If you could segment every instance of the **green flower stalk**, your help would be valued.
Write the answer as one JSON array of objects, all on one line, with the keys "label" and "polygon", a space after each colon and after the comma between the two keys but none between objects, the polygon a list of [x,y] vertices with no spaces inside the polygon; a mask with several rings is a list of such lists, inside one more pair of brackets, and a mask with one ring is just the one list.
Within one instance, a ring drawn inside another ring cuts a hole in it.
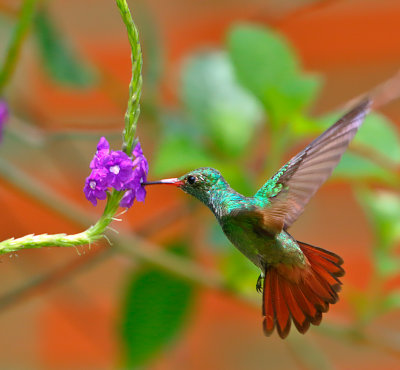
[{"label": "green flower stalk", "polygon": [[[29,235],[19,238],[13,238],[0,242],[0,254],[18,251],[22,249],[46,247],[50,246],[59,247],[69,247],[90,244],[104,237],[104,232],[113,219],[120,205],[128,207],[132,204],[136,193],[137,200],[145,199],[140,184],[140,176],[145,176],[143,166],[147,165],[135,136],[137,123],[140,112],[139,100],[141,95],[142,81],[142,57],[137,28],[132,19],[126,0],[116,0],[122,18],[126,26],[132,55],[132,77],[129,88],[129,97],[127,110],[125,116],[125,127],[123,135],[123,152],[111,152],[105,160],[120,160],[122,156],[131,157],[133,153],[137,158],[132,164],[133,175],[117,186],[113,183],[111,184],[114,189],[106,193],[107,201],[103,214],[96,223],[83,232],[71,235],[63,234],[55,234]],[[95,176],[87,182],[85,193],[88,197],[90,187],[96,189]],[[120,167],[113,163],[110,167],[111,174],[119,175]],[[98,171],[98,154],[97,153],[96,164],[90,167]],[[107,177],[107,181],[119,180],[121,176],[115,176],[111,180]],[[125,191],[129,198],[123,200]],[[108,161],[104,166],[111,165]]]},{"label": "green flower stalk", "polygon": [[140,100],[142,84],[142,65],[143,63],[140,43],[137,29],[134,23],[128,6],[126,0],[115,0],[127,29],[128,37],[131,48],[132,76],[129,88],[129,96],[127,110],[125,116],[125,127],[123,135],[124,144],[123,146],[123,150],[126,154],[130,155],[133,149],[134,144],[134,140],[138,118],[140,114]]}]

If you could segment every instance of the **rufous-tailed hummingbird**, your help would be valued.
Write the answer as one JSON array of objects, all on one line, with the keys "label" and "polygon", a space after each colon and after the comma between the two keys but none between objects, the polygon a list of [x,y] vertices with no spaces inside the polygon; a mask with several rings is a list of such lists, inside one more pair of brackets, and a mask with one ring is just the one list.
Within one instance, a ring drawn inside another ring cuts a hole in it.
[{"label": "rufous-tailed hummingbird", "polygon": [[342,258],[332,252],[298,241],[286,231],[299,216],[310,199],[336,167],[347,147],[361,125],[370,107],[370,100],[366,99],[346,114],[299,153],[291,159],[251,197],[246,197],[233,190],[217,169],[209,168],[199,168],[180,177],[145,183],[145,185],[156,184],[171,184],[196,197],[211,209],[229,240],[248,258],[262,270],[255,289],[263,292],[263,330],[268,337],[276,327],[281,338],[285,338],[289,332],[292,320],[299,333],[305,333],[311,324],[317,325],[321,322],[322,314],[328,311],[330,304],[337,303],[341,282],[338,278],[344,275]]}]

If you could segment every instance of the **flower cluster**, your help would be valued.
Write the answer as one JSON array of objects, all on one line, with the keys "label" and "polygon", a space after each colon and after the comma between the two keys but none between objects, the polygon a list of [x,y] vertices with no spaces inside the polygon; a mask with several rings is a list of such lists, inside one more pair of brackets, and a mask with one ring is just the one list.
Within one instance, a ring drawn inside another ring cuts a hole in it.
[{"label": "flower cluster", "polygon": [[148,170],[148,163],[144,155],[139,141],[131,154],[136,158],[133,160],[125,153],[121,151],[110,151],[110,147],[108,141],[102,136],[97,146],[97,151],[90,164],[92,171],[90,175],[86,180],[84,190],[86,197],[93,205],[97,205],[97,199],[102,200],[106,199],[107,195],[107,190],[112,187],[118,191],[126,191],[120,203],[121,207],[131,207],[135,199],[139,201],[144,201],[146,193],[142,183],[146,181]]},{"label": "flower cluster", "polygon": [[1,100],[0,101],[0,142],[2,138],[3,127],[9,117],[9,114],[8,107],[5,101]]}]

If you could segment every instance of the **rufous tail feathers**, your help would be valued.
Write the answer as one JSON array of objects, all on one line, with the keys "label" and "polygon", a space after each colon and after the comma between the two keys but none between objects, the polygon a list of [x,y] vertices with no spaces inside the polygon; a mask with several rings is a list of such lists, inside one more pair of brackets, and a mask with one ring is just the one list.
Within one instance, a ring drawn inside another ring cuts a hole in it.
[{"label": "rufous tail feathers", "polygon": [[263,324],[264,332],[267,336],[271,335],[275,327],[279,335],[282,339],[288,335],[292,321],[300,333],[304,334],[308,329],[310,324],[319,325],[322,318],[322,314],[328,311],[329,305],[337,302],[341,284],[338,278],[344,275],[344,271],[341,266],[343,262],[342,258],[331,252],[297,241],[308,262],[307,268],[294,267],[283,265],[270,266],[266,269],[263,290],[263,311],[264,319]]}]

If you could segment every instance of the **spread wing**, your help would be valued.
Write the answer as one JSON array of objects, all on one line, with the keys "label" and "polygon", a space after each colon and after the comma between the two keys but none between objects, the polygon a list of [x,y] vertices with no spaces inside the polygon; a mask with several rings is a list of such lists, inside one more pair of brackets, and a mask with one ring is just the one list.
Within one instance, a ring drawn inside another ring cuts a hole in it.
[{"label": "spread wing", "polygon": [[271,203],[258,211],[263,212],[264,223],[269,229],[273,228],[277,232],[290,227],[303,211],[305,206],[313,195],[332,173],[363,121],[372,102],[367,98],[346,114],[327,130],[314,140],[302,151],[295,156],[284,166],[256,193],[255,197],[263,198],[268,197]]}]

